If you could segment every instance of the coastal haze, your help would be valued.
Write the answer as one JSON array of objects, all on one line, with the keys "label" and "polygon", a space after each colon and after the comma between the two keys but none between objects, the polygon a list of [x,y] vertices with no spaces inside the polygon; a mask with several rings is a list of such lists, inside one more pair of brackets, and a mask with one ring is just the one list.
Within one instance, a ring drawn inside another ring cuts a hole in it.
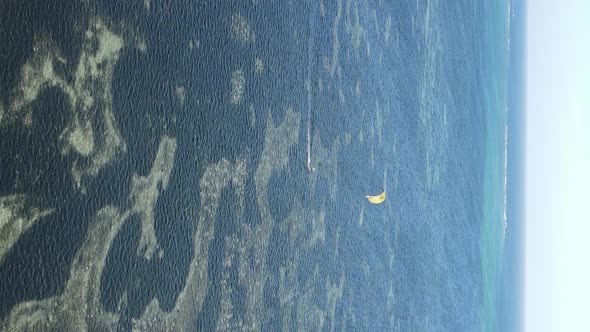
[{"label": "coastal haze", "polygon": [[[509,55],[510,7],[504,3],[460,1],[450,5],[435,1],[355,1],[351,0],[294,2],[230,1],[147,1],[111,4],[10,2],[1,3],[0,102],[0,330],[107,330],[393,330],[472,331],[507,326],[498,307],[505,282],[504,258],[510,233],[510,96],[507,85]],[[370,204],[365,197],[387,191],[387,199],[380,205]]]}]

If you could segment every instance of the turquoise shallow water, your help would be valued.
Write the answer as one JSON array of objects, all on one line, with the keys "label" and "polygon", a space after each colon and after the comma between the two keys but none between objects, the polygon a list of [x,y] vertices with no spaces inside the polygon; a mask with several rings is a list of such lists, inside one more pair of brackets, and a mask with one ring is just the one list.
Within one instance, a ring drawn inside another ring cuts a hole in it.
[{"label": "turquoise shallow water", "polygon": [[483,281],[482,330],[489,331],[497,331],[499,326],[499,316],[498,305],[502,284],[501,277],[503,266],[505,235],[505,213],[506,195],[505,178],[506,174],[505,163],[507,138],[506,134],[508,117],[508,33],[508,5],[496,3],[491,5],[488,9],[489,19],[497,24],[491,24],[485,32],[486,38],[491,41],[486,48],[487,53],[484,57],[484,63],[488,66],[483,72],[490,80],[484,90],[484,102],[486,113],[486,119],[484,189],[484,207],[483,211],[481,248]]}]

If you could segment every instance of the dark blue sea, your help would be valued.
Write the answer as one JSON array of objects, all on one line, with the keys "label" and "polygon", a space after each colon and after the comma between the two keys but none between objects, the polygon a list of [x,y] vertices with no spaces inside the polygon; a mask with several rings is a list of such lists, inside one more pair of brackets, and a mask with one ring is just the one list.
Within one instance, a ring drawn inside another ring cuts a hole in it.
[{"label": "dark blue sea", "polygon": [[[3,2],[0,23],[0,197],[0,238],[15,218],[30,219],[39,211],[47,211],[0,253],[0,329],[10,330],[18,319],[17,308],[28,302],[65,304],[76,291],[83,292],[91,312],[114,318],[111,329],[130,330],[149,320],[170,329],[232,330],[476,331],[497,329],[496,297],[502,263],[504,221],[507,39],[507,5],[466,0],[445,2],[433,1],[161,1],[148,1],[86,4]],[[98,281],[76,289],[82,265],[97,267],[86,275]],[[171,167],[161,166],[159,149],[172,140]],[[383,204],[370,204],[364,196],[387,191]],[[116,210],[102,231],[96,230],[107,207]],[[96,316],[83,318],[85,329],[94,330]],[[150,320],[154,311],[145,309],[157,302],[160,320]],[[67,310],[52,309],[56,317],[66,317]],[[24,201],[19,209],[8,196]],[[71,330],[81,327],[64,318]],[[307,153],[315,170],[308,171]],[[102,247],[92,244],[103,238]]]}]

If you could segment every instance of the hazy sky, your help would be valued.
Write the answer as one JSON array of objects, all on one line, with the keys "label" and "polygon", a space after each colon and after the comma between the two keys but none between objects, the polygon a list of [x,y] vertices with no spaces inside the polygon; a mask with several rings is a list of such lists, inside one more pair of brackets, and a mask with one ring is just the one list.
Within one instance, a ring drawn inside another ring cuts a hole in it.
[{"label": "hazy sky", "polygon": [[590,164],[590,0],[551,1],[547,0],[528,0],[526,118],[526,180],[525,311],[525,331],[590,331],[590,318],[588,313],[590,294]]}]

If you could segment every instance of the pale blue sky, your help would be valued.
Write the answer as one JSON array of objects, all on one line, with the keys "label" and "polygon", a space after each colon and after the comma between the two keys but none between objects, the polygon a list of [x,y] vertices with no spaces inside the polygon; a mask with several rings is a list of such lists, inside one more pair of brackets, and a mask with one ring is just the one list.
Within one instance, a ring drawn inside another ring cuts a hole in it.
[{"label": "pale blue sky", "polygon": [[557,1],[541,0],[528,0],[528,17],[527,31],[526,146],[525,206],[526,222],[525,251],[525,309],[524,326],[526,331],[590,331],[590,319],[588,315],[588,301],[590,297],[590,212],[590,120],[590,1],[576,0]]}]

